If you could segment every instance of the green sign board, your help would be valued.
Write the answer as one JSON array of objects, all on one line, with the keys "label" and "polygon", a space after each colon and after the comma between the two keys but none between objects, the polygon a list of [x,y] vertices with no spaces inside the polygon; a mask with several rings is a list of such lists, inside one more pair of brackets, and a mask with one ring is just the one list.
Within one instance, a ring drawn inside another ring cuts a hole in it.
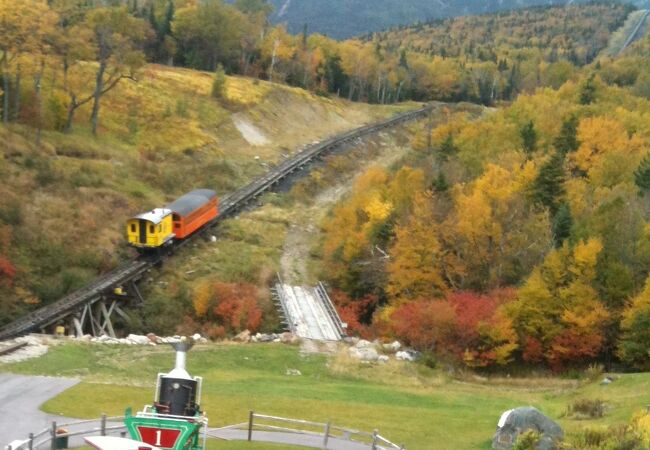
[{"label": "green sign board", "polygon": [[170,416],[153,412],[141,412],[133,417],[130,407],[125,411],[125,424],[130,434],[132,439],[152,445],[165,450],[201,450],[203,447],[199,443],[199,435],[201,428],[205,423],[201,416],[183,418],[178,416]]}]

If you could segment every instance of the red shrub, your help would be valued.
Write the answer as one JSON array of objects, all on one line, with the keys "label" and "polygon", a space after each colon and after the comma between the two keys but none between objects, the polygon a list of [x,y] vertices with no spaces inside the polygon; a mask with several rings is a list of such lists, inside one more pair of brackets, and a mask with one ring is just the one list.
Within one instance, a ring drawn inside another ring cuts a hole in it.
[{"label": "red shrub", "polygon": [[445,353],[454,339],[456,316],[454,309],[446,300],[426,300],[422,299],[405,303],[395,308],[390,317],[393,332],[397,338],[419,350],[435,350]]},{"label": "red shrub", "polygon": [[533,363],[537,363],[542,361],[544,357],[544,349],[542,343],[537,339],[533,337],[525,337],[525,346],[522,357],[525,362]]},{"label": "red shrub", "polygon": [[16,270],[14,266],[8,258],[0,256],[0,282],[10,287],[13,286],[13,282],[16,274]]},{"label": "red shrub", "polygon": [[367,318],[371,317],[372,313],[375,309],[378,303],[378,297],[373,295],[367,295],[360,299],[351,299],[345,292],[338,290],[334,290],[331,295],[332,300],[342,321],[347,324],[349,333],[353,334],[357,334],[367,339],[372,333],[369,326],[364,323]]},{"label": "red shrub", "polygon": [[602,336],[594,333],[585,334],[583,333],[577,333],[572,330],[567,330],[554,338],[546,355],[548,362],[552,369],[558,371],[563,369],[566,365],[572,361],[579,361],[597,356],[601,349],[602,345]]},{"label": "red shrub", "polygon": [[214,284],[214,290],[217,304],[213,311],[215,315],[219,318],[226,329],[232,332],[239,332],[247,329],[253,332],[257,331],[261,323],[262,315],[262,311],[257,302],[257,290],[255,286],[249,284],[237,283],[223,283],[219,282]]},{"label": "red shrub", "polygon": [[497,289],[485,294],[480,294],[475,292],[467,291],[455,292],[448,295],[447,299],[454,309],[456,314],[456,322],[458,337],[456,344],[458,351],[463,352],[468,348],[476,345],[477,341],[480,337],[480,325],[490,322],[499,306],[514,299],[514,289]]}]

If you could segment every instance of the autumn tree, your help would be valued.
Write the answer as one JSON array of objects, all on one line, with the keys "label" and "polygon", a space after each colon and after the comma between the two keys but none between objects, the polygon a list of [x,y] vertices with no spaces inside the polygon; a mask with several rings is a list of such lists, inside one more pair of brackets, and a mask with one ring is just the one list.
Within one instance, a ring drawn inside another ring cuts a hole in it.
[{"label": "autumn tree", "polygon": [[85,23],[87,27],[93,31],[96,47],[95,59],[99,63],[95,78],[95,86],[92,98],[93,103],[91,117],[93,135],[97,133],[101,97],[115,87],[120,80],[127,78],[133,80],[135,79],[135,72],[144,62],[144,54],[139,48],[145,37],[146,26],[145,22],[130,15],[124,7],[117,8],[98,8],[88,13]]},{"label": "autumn tree", "polygon": [[[2,97],[3,123],[8,123],[11,117],[10,101],[11,91],[10,79],[12,66],[19,61],[24,53],[35,53],[44,52],[47,37],[53,35],[53,29],[57,21],[57,17],[49,8],[47,2],[39,0],[28,0],[17,2],[10,0],[0,0],[0,58],[0,70],[2,78]],[[18,115],[20,95],[20,77],[21,71],[19,63],[15,68],[16,76],[14,86],[15,113]]]},{"label": "autumn tree", "polygon": [[643,137],[638,133],[630,133],[620,120],[610,117],[598,116],[582,119],[579,125],[578,130],[579,149],[568,155],[569,165],[574,172],[587,175],[591,184],[604,187],[612,187],[620,183],[628,183],[633,181],[633,174],[647,150]]},{"label": "autumn tree", "polygon": [[447,279],[458,288],[479,290],[498,286],[508,280],[516,280],[536,264],[550,246],[550,228],[548,218],[545,213],[535,210],[526,199],[526,193],[534,175],[534,166],[530,163],[522,167],[517,166],[511,170],[489,163],[481,177],[464,186],[457,186],[453,193],[454,211],[446,218],[441,235],[446,249],[445,256]]},{"label": "autumn tree", "polygon": [[423,194],[416,198],[413,213],[408,220],[396,227],[396,234],[394,244],[390,251],[391,258],[387,266],[388,278],[387,293],[393,298],[399,299],[408,298],[430,298],[442,296],[447,288],[443,275],[442,249],[436,233],[437,226],[432,207],[432,200],[430,196]]},{"label": "autumn tree", "polygon": [[[91,128],[94,135],[98,132],[100,103],[103,96],[117,86],[119,82],[125,79],[135,80],[136,71],[144,64],[144,53],[140,50],[147,28],[146,22],[130,15],[125,7],[102,8],[91,9],[85,16],[83,22],[71,29],[69,35],[71,39],[65,43],[66,52],[63,56],[64,73],[68,73],[69,69],[76,63],[75,83],[71,83],[65,76],[63,86],[69,97],[65,130],[71,131],[75,113],[81,106],[92,102]],[[84,89],[87,83],[85,79],[85,69],[77,63],[88,55],[98,63],[94,78],[93,89],[90,94]]]},{"label": "autumn tree", "polygon": [[621,328],[622,332],[618,348],[618,355],[627,364],[638,369],[647,370],[650,365],[650,276],[645,283],[644,289],[635,297],[630,302],[623,312],[623,316],[621,322]]},{"label": "autumn tree", "polygon": [[244,14],[233,6],[217,1],[192,3],[177,10],[172,25],[172,31],[178,43],[179,56],[183,58],[180,62],[190,67],[206,70],[214,71],[220,63],[226,68],[235,67],[238,59],[241,39],[248,31],[249,24],[246,20]]},{"label": "autumn tree", "polygon": [[566,243],[559,249],[551,251],[545,259],[542,265],[534,270],[518,293],[517,300],[508,307],[508,316],[512,318],[519,337],[519,343],[524,350],[523,359],[533,362],[544,360],[557,370],[569,363],[573,363],[598,356],[604,342],[604,334],[610,315],[602,303],[594,286],[598,256],[602,250],[602,244],[598,238],[580,242],[573,249]]}]

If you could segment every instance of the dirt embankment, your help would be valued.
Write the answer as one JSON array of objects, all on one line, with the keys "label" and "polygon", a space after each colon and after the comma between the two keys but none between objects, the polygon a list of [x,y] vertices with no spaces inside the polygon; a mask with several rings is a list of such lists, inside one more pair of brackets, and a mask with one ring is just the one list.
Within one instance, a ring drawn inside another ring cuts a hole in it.
[{"label": "dirt embankment", "polygon": [[383,132],[371,139],[367,140],[350,150],[363,155],[358,161],[358,166],[353,172],[343,175],[336,183],[317,194],[309,205],[294,213],[284,245],[281,260],[281,275],[285,283],[297,285],[306,284],[313,284],[318,281],[312,266],[313,259],[312,250],[320,231],[320,225],[330,209],[350,191],[356,178],[372,166],[389,167],[399,162],[411,149],[409,145],[403,142],[406,131],[402,129],[390,132]]}]

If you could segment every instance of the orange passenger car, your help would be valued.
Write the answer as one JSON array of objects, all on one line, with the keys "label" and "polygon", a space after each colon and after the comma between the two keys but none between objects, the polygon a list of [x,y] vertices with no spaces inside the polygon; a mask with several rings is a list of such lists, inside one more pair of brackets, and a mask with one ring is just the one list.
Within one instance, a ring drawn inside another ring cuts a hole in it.
[{"label": "orange passenger car", "polygon": [[183,239],[190,235],[205,224],[218,216],[218,199],[215,191],[207,189],[199,189],[188,193],[166,206],[166,209],[172,210],[173,229],[176,239]]}]

